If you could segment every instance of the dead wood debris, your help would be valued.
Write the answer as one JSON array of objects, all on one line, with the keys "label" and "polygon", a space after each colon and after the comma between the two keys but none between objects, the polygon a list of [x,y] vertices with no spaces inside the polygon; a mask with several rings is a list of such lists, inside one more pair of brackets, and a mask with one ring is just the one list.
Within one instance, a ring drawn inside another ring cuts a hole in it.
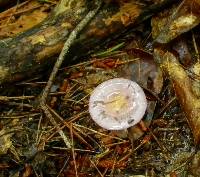
[{"label": "dead wood debris", "polygon": [[[180,177],[184,176],[199,177],[199,150],[200,110],[200,89],[199,41],[199,27],[196,22],[177,26],[173,32],[158,25],[162,20],[162,12],[151,22],[153,30],[158,29],[150,38],[151,30],[149,21],[135,27],[135,31],[127,34],[117,41],[110,43],[108,49],[95,53],[84,61],[77,64],[65,67],[60,69],[55,81],[49,89],[49,94],[47,98],[47,107],[58,125],[52,125],[38,107],[38,99],[47,82],[42,79],[37,78],[16,84],[1,91],[0,104],[0,176],[21,176],[25,177],[34,176],[84,176],[124,176],[131,177],[137,175],[155,177]],[[95,124],[90,118],[88,111],[88,100],[91,92],[95,86],[104,81],[116,77],[123,77],[137,81],[143,87],[148,99],[148,109],[142,123],[126,131],[117,132],[104,130]],[[189,6],[186,0],[176,5],[170,10],[166,9],[166,14],[172,14],[167,20],[169,25],[176,23],[176,19],[180,18],[184,21],[188,19]],[[59,133],[61,131],[70,139],[71,147],[67,147]],[[192,1],[191,7],[197,6],[198,1]],[[192,15],[197,15],[195,9],[192,8]],[[193,28],[192,32],[188,31]]]}]

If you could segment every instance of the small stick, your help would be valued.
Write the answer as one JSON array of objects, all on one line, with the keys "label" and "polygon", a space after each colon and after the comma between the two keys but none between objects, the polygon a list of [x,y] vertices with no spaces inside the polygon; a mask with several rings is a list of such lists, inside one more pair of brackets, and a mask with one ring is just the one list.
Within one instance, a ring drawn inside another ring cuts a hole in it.
[{"label": "small stick", "polygon": [[[40,105],[45,114],[49,119],[51,123],[52,124],[57,127],[58,127],[57,123],[54,119],[50,112],[46,103],[47,98],[54,80],[59,69],[64,60],[65,54],[67,54],[68,53],[71,46],[79,33],[88,23],[95,15],[98,11],[101,6],[102,2],[101,0],[97,0],[97,8],[88,12],[88,13],[84,18],[76,27],[70,34],[64,45],[64,46],[55,64],[48,81],[46,86],[45,89],[44,89],[40,99]],[[68,148],[71,148],[71,144],[68,138],[67,138],[62,130],[58,130],[60,135],[63,139],[65,143]]]},{"label": "small stick", "polygon": [[88,23],[95,15],[99,9],[101,5],[101,1],[98,0],[97,3],[97,8],[89,12],[84,18],[70,34],[66,42],[65,43],[63,48],[55,64],[53,69],[46,86],[42,94],[41,101],[42,102],[46,102],[47,97],[56,75],[60,67],[64,60],[65,54],[67,54],[68,53],[71,46],[74,42],[74,41],[79,33]]}]

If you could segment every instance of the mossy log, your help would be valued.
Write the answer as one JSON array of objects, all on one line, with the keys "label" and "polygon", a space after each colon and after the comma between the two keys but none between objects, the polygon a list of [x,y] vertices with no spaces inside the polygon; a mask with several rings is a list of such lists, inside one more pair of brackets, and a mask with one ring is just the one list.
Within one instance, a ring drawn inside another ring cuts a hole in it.
[{"label": "mossy log", "polygon": [[[25,78],[27,79],[37,73],[39,73],[52,66],[61,50],[65,41],[70,33],[87,13],[90,9],[94,8],[94,4],[92,1],[80,0],[72,0],[63,8],[57,6],[52,14],[40,24],[29,30],[13,38],[0,41],[0,85],[6,83],[19,81]],[[70,51],[69,56],[67,53],[65,61],[69,63],[81,56],[85,54],[96,46],[98,46],[107,39],[111,39],[115,35],[119,35],[136,22],[139,22],[151,16],[154,12],[158,12],[161,8],[172,4],[172,1],[165,1],[160,4],[153,5],[149,7],[142,5],[130,0],[125,2],[105,3],[99,12],[91,22],[81,33]]]}]

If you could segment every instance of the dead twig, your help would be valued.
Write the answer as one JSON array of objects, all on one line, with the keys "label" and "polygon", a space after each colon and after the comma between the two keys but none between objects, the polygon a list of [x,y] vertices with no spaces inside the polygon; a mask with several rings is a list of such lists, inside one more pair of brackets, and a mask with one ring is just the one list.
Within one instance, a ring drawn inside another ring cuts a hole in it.
[{"label": "dead twig", "polygon": [[[50,89],[52,85],[58,71],[61,65],[64,60],[64,56],[68,53],[71,46],[79,33],[88,23],[95,15],[101,6],[101,1],[99,0],[97,2],[97,8],[88,12],[88,13],[85,17],[70,34],[66,42],[65,43],[63,48],[55,64],[53,69],[46,86],[44,90],[43,91],[40,101],[40,105],[45,114],[49,119],[52,124],[57,127],[57,124],[50,112],[46,103],[46,100],[50,91]],[[59,133],[60,135],[63,139],[67,147],[71,148],[71,144],[68,138],[67,138],[62,130],[60,130]]]}]

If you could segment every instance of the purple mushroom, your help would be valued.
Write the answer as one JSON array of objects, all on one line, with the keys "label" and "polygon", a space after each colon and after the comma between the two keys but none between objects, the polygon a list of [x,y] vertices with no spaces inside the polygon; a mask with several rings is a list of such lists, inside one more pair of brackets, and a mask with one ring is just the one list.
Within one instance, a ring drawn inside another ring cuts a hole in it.
[{"label": "purple mushroom", "polygon": [[147,102],[146,97],[142,89],[137,83],[127,79],[121,78],[115,78],[104,82],[96,87],[91,95],[89,102],[89,111],[92,118],[98,125],[106,129],[111,130],[121,130],[126,129],[138,123],[143,117],[145,113],[147,106]]}]

